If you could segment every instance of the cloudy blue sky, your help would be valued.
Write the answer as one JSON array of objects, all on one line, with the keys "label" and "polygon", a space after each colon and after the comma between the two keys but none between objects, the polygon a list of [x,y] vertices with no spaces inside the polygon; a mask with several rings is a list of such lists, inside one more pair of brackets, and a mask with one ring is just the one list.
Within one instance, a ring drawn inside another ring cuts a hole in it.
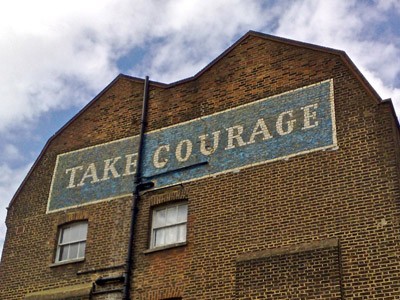
[{"label": "cloudy blue sky", "polygon": [[383,99],[391,97],[400,114],[400,0],[225,0],[34,0],[1,1],[0,13],[0,252],[4,240],[6,207],[46,142],[53,134],[120,73],[141,77],[149,75],[152,80],[168,83],[194,75],[249,30],[253,30],[346,51],[350,57]]}]

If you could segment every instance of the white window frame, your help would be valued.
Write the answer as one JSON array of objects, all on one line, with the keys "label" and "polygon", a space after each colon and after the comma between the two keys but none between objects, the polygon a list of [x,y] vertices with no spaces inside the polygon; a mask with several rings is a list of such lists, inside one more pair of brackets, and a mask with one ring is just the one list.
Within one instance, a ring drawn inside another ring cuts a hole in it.
[{"label": "white window frame", "polygon": [[[60,226],[58,234],[57,248],[55,260],[55,263],[61,263],[84,260],[85,255],[86,245],[88,226],[88,221],[78,221],[76,222],[70,223]],[[67,241],[63,241],[64,234],[67,229],[73,229],[78,230],[82,228],[82,225],[85,230],[84,237],[77,238],[73,238]],[[72,257],[70,255],[71,246],[76,245],[78,246],[76,256]],[[68,250],[67,257],[64,259],[62,259],[62,250]],[[84,247],[83,251],[80,250]]]},{"label": "white window frame", "polygon": [[[175,202],[171,204],[159,206],[152,209],[151,235],[150,242],[150,249],[154,249],[168,247],[176,245],[185,244],[187,239],[187,225],[188,205],[187,200],[183,202]],[[179,207],[186,207],[186,212],[185,219],[180,221],[176,220],[175,222],[167,224],[159,225],[155,225],[157,216],[157,213],[173,208],[179,209]],[[157,231],[165,229],[173,229],[176,228],[177,232],[177,238],[173,241],[169,243],[165,242],[161,244],[157,244]],[[183,225],[185,226],[185,231],[184,236],[180,236],[179,228]]]}]

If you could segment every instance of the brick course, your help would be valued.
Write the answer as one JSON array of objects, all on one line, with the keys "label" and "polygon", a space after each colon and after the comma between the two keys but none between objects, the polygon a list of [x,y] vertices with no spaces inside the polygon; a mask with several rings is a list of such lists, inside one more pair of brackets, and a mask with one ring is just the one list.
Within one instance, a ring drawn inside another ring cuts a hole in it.
[{"label": "brick course", "polygon": [[[399,130],[389,102],[381,102],[340,51],[316,47],[250,32],[209,66],[193,78],[169,85],[153,82],[150,86],[148,132],[333,78],[338,149],[319,151],[190,182],[178,186],[143,193],[140,201],[134,246],[134,262],[132,299],[164,299],[180,297],[189,299],[400,299],[399,200]],[[130,219],[131,197],[126,197],[46,214],[47,201],[56,158],[59,154],[138,134],[143,93],[143,81],[125,76],[119,76],[66,126],[52,138],[10,205],[7,218],[7,233],[0,269],[0,299],[23,299],[25,295],[47,290],[92,283],[101,276],[115,276],[122,273],[127,249]],[[187,245],[148,253],[151,209],[155,205],[185,199],[188,203]],[[58,227],[68,221],[87,219],[89,224],[85,262],[54,266]],[[338,245],[300,251],[302,244],[305,248],[334,239]],[[93,299],[120,299],[119,293],[93,295]],[[257,257],[258,253],[274,252],[278,249],[298,249],[291,252]]]}]

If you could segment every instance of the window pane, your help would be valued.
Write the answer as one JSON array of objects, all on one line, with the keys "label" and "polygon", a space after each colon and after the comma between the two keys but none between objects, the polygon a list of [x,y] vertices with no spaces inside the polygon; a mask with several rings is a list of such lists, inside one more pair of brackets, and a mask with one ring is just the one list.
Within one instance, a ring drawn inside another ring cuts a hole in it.
[{"label": "window pane", "polygon": [[173,226],[175,227],[170,227],[166,229],[165,239],[165,243],[168,244],[172,244],[177,242],[177,235],[178,231],[177,230],[177,226]]},{"label": "window pane", "polygon": [[176,224],[177,222],[177,214],[178,214],[177,210],[177,206],[172,206],[174,207],[168,207],[167,210],[167,214],[166,223],[167,225]]},{"label": "window pane", "polygon": [[184,225],[179,225],[178,228],[178,238],[177,242],[185,242],[186,240],[186,224],[182,224]]},{"label": "window pane", "polygon": [[74,225],[76,226],[72,226],[68,228],[68,233],[69,231],[68,236],[69,236],[67,241],[66,239],[65,242],[65,243],[69,242],[69,243],[73,242],[77,240],[78,230],[78,225]]},{"label": "window pane", "polygon": [[178,208],[178,222],[186,222],[187,220],[187,204],[183,204],[185,205],[179,205]]},{"label": "window pane", "polygon": [[87,223],[81,223],[77,226],[76,227],[76,235],[74,236],[74,240],[86,240],[87,232]]},{"label": "window pane", "polygon": [[61,246],[60,249],[59,261],[63,261],[68,259],[68,255],[69,245],[65,246]]},{"label": "window pane", "polygon": [[79,244],[77,243],[75,244],[71,244],[70,247],[68,258],[70,259],[74,259],[78,257],[78,250]]},{"label": "window pane", "polygon": [[165,226],[165,221],[166,223],[165,216],[165,209],[161,209],[163,210],[157,210],[154,212],[153,219],[153,227],[158,227]]},{"label": "window pane", "polygon": [[71,231],[69,227],[66,227],[61,230],[61,236],[60,243],[64,244],[70,242],[71,236]]},{"label": "window pane", "polygon": [[155,247],[164,245],[165,243],[165,229],[157,229],[159,230],[155,230],[154,235],[154,245]]},{"label": "window pane", "polygon": [[85,254],[85,252],[86,242],[83,242],[79,243],[78,259],[79,258],[83,258]]}]

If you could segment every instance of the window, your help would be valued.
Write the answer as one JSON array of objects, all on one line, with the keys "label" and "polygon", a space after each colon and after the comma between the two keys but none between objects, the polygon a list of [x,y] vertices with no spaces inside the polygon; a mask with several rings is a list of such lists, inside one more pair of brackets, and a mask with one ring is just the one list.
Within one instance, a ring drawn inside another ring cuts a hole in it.
[{"label": "window", "polygon": [[186,242],[187,214],[187,203],[179,203],[175,204],[156,208],[153,210],[152,221],[151,237],[151,241],[150,248],[154,248],[159,247]]},{"label": "window", "polygon": [[56,258],[55,262],[63,262],[80,259],[84,258],[86,243],[87,232],[88,224],[87,222],[74,222],[61,227],[59,233],[58,244],[57,249]]}]

